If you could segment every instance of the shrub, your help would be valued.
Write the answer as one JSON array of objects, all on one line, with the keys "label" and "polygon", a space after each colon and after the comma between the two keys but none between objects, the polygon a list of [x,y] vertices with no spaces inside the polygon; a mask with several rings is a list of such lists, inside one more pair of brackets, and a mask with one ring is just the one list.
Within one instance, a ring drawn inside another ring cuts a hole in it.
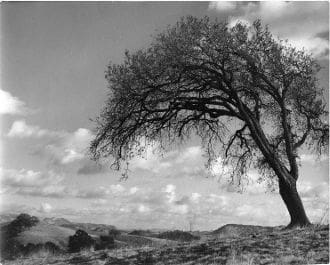
[{"label": "shrub", "polygon": [[180,241],[193,241],[191,240],[199,239],[199,237],[193,235],[188,232],[187,232],[176,230],[172,231],[169,231],[161,233],[158,236],[158,238],[173,240]]},{"label": "shrub", "polygon": [[39,221],[39,220],[37,217],[22,213],[16,217],[16,219],[9,223],[5,228],[6,237],[9,238],[15,237],[20,233],[29,228],[36,225]]},{"label": "shrub", "polygon": [[74,235],[69,237],[68,251],[71,252],[78,252],[84,249],[90,248],[94,246],[95,244],[95,240],[89,235],[85,231],[78,229]]},{"label": "shrub", "polygon": [[7,259],[14,259],[21,255],[25,254],[24,246],[19,243],[16,238],[19,234],[32,227],[36,225],[39,221],[37,217],[22,213],[16,217],[13,221],[6,225],[2,227],[1,250],[1,254],[2,258]]}]

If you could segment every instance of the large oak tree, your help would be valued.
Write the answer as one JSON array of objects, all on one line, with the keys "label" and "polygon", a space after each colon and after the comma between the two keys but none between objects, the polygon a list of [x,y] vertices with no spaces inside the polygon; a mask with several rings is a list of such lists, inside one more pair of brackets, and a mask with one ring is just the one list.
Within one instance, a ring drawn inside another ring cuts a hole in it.
[{"label": "large oak tree", "polygon": [[110,63],[106,72],[110,93],[105,106],[97,120],[96,136],[91,145],[91,151],[95,158],[108,157],[112,158],[117,169],[126,161],[144,152],[147,144],[155,141],[162,147],[177,141],[182,141],[193,135],[200,136],[210,163],[220,156],[232,170],[232,177],[239,179],[246,174],[249,168],[257,168],[265,179],[277,179],[280,194],[289,212],[291,219],[289,227],[310,225],[296,188],[299,172],[299,149],[304,146],[319,153],[328,146],[328,126],[325,118],[327,113],[320,86],[316,77],[319,67],[315,59],[304,51],[299,50],[276,38],[257,20],[251,27],[238,23],[232,28],[228,24],[204,18],[187,17],[182,19],[173,26],[154,37],[153,41],[149,47],[132,53],[126,52],[124,62],[119,65]]}]

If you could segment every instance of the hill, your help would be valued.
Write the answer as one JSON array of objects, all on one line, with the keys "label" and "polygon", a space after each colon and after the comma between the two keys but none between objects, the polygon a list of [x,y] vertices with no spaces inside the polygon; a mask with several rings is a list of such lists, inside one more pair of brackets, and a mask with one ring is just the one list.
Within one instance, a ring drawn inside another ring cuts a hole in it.
[{"label": "hill", "polygon": [[[254,265],[279,264],[283,265],[288,264],[329,264],[329,226],[315,226],[310,228],[287,230],[282,230],[277,228],[272,230],[267,229],[262,233],[253,233],[240,237],[235,236],[220,237],[216,234],[210,233],[208,238],[195,241],[188,243],[181,243],[176,245],[156,247],[147,247],[129,248],[125,247],[122,249],[96,251],[92,252],[83,252],[75,254],[69,254],[58,256],[47,256],[22,259],[13,262],[7,261],[2,264],[7,265],[21,264],[30,265],[48,264],[59,265],[79,264],[86,265],[99,264],[116,265],[123,264],[127,265],[144,264],[161,264],[186,265],[190,264],[235,265]],[[221,231],[228,229],[224,227]]]},{"label": "hill", "polygon": [[230,237],[244,237],[248,235],[255,235],[257,234],[270,232],[281,228],[279,227],[276,228],[272,227],[267,227],[259,226],[247,225],[231,224],[227,224],[217,229],[212,232],[213,235],[216,235],[221,238]]},{"label": "hill", "polygon": [[68,238],[75,233],[76,230],[55,225],[49,224],[41,220],[39,223],[27,230],[19,234],[16,238],[21,244],[25,245],[29,243],[36,244],[44,244],[47,242],[51,242],[58,246],[62,249],[65,250],[68,244]]}]

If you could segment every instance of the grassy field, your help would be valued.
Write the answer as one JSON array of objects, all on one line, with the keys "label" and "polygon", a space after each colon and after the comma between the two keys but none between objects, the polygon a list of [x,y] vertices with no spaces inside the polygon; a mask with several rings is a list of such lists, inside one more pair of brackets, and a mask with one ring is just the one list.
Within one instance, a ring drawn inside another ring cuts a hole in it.
[{"label": "grassy field", "polygon": [[[144,245],[137,247],[123,245],[119,248],[111,250],[91,251],[89,250],[74,254],[53,255],[46,252],[37,253],[32,256],[12,261],[6,261],[2,263],[12,265],[17,264],[33,265],[44,264],[64,265],[71,264],[93,265],[95,264],[104,265],[127,265],[134,264],[138,265],[147,264],[190,264],[222,264],[226,265],[279,264],[329,264],[329,225],[315,226],[311,228],[284,230],[277,228],[247,227],[241,226],[229,225],[224,229],[209,233],[197,240],[187,243],[174,243],[171,241],[164,241],[158,245],[146,240]],[[234,231],[231,237],[229,230]],[[126,240],[130,239],[130,236],[126,236]],[[135,240],[139,236],[134,236]]]}]

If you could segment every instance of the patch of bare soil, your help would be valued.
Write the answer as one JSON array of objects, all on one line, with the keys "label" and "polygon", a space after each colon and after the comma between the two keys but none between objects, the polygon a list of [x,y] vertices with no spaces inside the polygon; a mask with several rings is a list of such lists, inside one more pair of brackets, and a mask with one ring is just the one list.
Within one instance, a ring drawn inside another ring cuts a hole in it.
[{"label": "patch of bare soil", "polygon": [[289,230],[269,229],[258,232],[252,231],[240,237],[220,237],[216,234],[212,234],[199,240],[188,243],[179,243],[174,246],[127,248],[112,250],[91,252],[87,251],[72,255],[37,257],[18,260],[14,263],[10,262],[6,262],[3,264],[22,264],[31,265],[43,264],[66,265],[71,264],[92,265],[96,264],[103,265],[120,265],[175,264],[202,264],[247,265],[260,264],[264,265],[275,264],[329,264],[329,226],[315,226],[311,228],[297,229]]}]

